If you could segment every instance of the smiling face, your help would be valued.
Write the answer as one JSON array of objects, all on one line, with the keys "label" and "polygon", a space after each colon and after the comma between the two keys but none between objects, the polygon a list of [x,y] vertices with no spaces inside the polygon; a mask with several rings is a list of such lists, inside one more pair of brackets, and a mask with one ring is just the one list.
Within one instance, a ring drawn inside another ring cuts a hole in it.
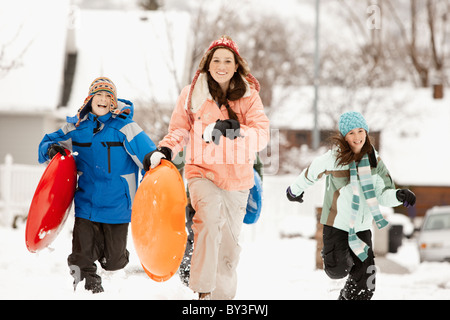
[{"label": "smiling face", "polygon": [[367,135],[366,131],[362,128],[355,128],[347,133],[345,137],[345,140],[349,145],[352,150],[355,154],[359,154],[366,141],[367,137]]},{"label": "smiling face", "polygon": [[99,91],[93,96],[91,104],[92,106],[92,113],[98,116],[102,116],[107,114],[110,110],[111,100],[111,94],[105,91]]},{"label": "smiling face", "polygon": [[221,87],[224,92],[229,88],[230,81],[234,74],[237,70],[239,65],[236,63],[234,55],[230,50],[223,48],[218,48],[214,53],[209,66],[208,70],[213,78]]}]

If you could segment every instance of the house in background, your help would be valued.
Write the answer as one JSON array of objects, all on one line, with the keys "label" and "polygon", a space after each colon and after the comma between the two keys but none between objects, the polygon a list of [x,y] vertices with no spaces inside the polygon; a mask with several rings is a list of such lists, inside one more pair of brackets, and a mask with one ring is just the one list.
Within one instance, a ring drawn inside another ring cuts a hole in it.
[{"label": "house in background", "polygon": [[[6,155],[11,154],[15,163],[30,164],[36,164],[38,145],[45,132],[51,131],[57,124],[59,116],[58,108],[61,102],[66,53],[67,27],[69,7],[69,1],[63,0],[46,0],[44,1],[3,1],[0,6],[0,154],[0,164],[4,161]],[[52,11],[52,18],[47,17]]]},{"label": "house in background", "polygon": [[57,130],[64,124],[66,117],[75,115],[88,93],[90,83],[99,76],[111,77],[118,89],[118,96],[135,102],[135,119],[138,123],[148,116],[149,126],[159,126],[154,113],[138,110],[150,104],[156,110],[167,109],[167,114],[174,107],[181,88],[189,82],[190,76],[186,72],[190,58],[190,17],[187,13],[132,10],[86,10],[72,5],[69,0],[22,0],[0,2],[0,225],[14,225],[17,218],[26,217],[33,194],[45,166],[38,164],[38,145],[45,134]]},{"label": "house in background", "polygon": [[[447,144],[450,139],[450,99],[447,95],[435,100],[432,88],[416,88],[406,85],[391,88],[375,89],[373,91],[382,90],[379,95],[383,99],[375,101],[373,106],[353,104],[353,108],[363,113],[369,125],[370,133],[375,139],[375,146],[381,158],[386,164],[395,183],[398,188],[409,188],[417,195],[416,207],[407,209],[402,206],[397,207],[394,211],[403,213],[411,217],[422,216],[433,206],[450,205],[450,149]],[[308,165],[313,158],[299,159],[299,153],[288,154],[291,148],[299,148],[303,144],[310,148],[314,120],[312,111],[313,87],[297,87],[288,98],[279,99],[279,103],[269,116],[272,129],[278,129],[280,133],[280,161],[288,161]],[[324,97],[319,105],[319,121],[322,144],[330,132],[337,129],[337,122],[341,113],[352,109],[348,107],[341,110],[337,108],[341,100],[333,92],[336,88],[320,88]]]},{"label": "house in background", "polygon": [[[299,148],[307,145],[307,149],[311,149],[313,144],[314,116],[313,108],[314,94],[314,87],[310,86],[302,86],[292,87],[278,88],[275,90],[273,106],[269,113],[269,118],[271,123],[271,127],[279,131],[281,139],[279,149],[281,154],[287,154],[291,148]],[[353,108],[343,102],[346,100],[348,95],[344,88],[330,87],[321,87],[318,108],[318,126],[320,141],[320,146],[328,146],[328,139],[337,132],[337,127],[340,114],[346,111],[353,110],[359,110],[369,119],[366,114],[366,107],[355,104]],[[375,122],[370,123],[370,131],[369,135],[373,138],[375,148],[379,151],[381,144],[381,134],[382,124]],[[280,157],[281,166],[285,162],[293,161],[288,157]]]},{"label": "house in background", "polygon": [[190,15],[183,12],[157,11],[145,11],[135,10],[129,11],[107,10],[80,10],[77,14],[76,28],[72,32],[75,49],[73,53],[74,71],[73,82],[67,102],[67,109],[73,116],[82,104],[87,95],[90,82],[100,76],[110,77],[116,85],[118,97],[133,101],[136,108],[145,103],[152,103],[161,108],[169,108],[173,110],[178,96],[182,88],[189,83],[192,75],[188,74],[191,57],[190,42]]},{"label": "house in background", "polygon": [[412,217],[425,215],[426,211],[434,206],[450,205],[450,149],[447,144],[450,139],[450,98],[448,94],[439,99],[433,99],[433,88],[421,88],[407,93],[410,98],[407,102],[407,112],[388,115],[400,119],[398,126],[386,128],[382,133],[383,139],[382,156],[388,167],[397,187],[408,187],[416,194],[417,200],[415,208],[398,207],[396,211],[404,213]]},{"label": "house in background", "polygon": [[3,2],[0,6],[0,44],[1,56],[0,67],[16,59],[16,67],[0,74],[0,164],[4,161],[6,155],[11,154],[16,164],[37,164],[38,145],[45,133],[57,130],[65,122],[65,116],[74,116],[87,95],[90,83],[98,76],[108,76],[116,83],[119,98],[146,101],[173,108],[181,88],[190,81],[187,71],[190,50],[189,45],[190,17],[187,13],[133,10],[129,11],[109,10],[84,10],[72,5],[69,0],[47,0],[39,1],[24,0]]}]

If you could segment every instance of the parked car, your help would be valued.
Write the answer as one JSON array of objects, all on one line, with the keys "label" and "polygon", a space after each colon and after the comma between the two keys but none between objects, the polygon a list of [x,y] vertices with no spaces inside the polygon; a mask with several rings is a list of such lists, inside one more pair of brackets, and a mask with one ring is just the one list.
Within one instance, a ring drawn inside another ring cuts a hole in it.
[{"label": "parked car", "polygon": [[426,261],[450,261],[450,205],[430,208],[426,213],[423,224],[419,232],[418,239],[418,247],[421,262]]}]

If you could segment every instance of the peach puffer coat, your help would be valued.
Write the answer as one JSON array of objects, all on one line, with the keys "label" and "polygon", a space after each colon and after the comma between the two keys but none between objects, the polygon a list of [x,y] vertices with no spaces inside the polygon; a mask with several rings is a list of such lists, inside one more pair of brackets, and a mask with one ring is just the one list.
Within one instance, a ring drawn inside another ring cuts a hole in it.
[{"label": "peach puffer coat", "polygon": [[219,108],[209,92],[206,73],[200,73],[197,79],[190,85],[185,87],[178,98],[176,106],[170,121],[168,133],[159,144],[160,147],[167,147],[171,149],[174,156],[186,146],[185,162],[185,175],[187,179],[198,177],[206,178],[212,181],[220,188],[227,190],[241,190],[250,189],[254,185],[253,164],[257,153],[265,148],[269,140],[269,120],[265,114],[262,102],[258,92],[249,80],[244,79],[247,89],[243,97],[235,101],[229,101],[229,105],[236,114],[240,123],[240,137],[233,140],[222,136],[218,144],[205,142],[201,136],[208,125],[217,121],[229,119],[228,112],[224,105]]}]

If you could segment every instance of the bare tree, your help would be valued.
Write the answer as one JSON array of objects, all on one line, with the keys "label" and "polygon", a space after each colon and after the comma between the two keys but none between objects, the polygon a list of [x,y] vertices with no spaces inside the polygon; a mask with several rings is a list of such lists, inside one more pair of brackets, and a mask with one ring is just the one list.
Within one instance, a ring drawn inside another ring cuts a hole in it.
[{"label": "bare tree", "polygon": [[[328,128],[335,128],[340,114],[351,109],[358,109],[377,123],[394,125],[398,119],[397,117],[386,117],[386,114],[394,113],[400,110],[406,114],[413,116],[404,107],[407,96],[401,100],[397,100],[392,97],[386,96],[385,88],[404,78],[406,73],[404,69],[405,51],[399,49],[397,38],[390,27],[387,15],[379,15],[376,28],[368,24],[368,8],[375,5],[380,12],[386,9],[384,0],[373,0],[361,2],[357,2],[346,0],[341,0],[336,8],[337,16],[341,18],[345,27],[352,32],[353,40],[350,46],[336,46],[331,42],[322,42],[321,59],[321,94],[319,104],[321,123],[333,124]],[[384,112],[379,112],[379,105],[383,105]]]},{"label": "bare tree", "polygon": [[[446,53],[446,47],[445,46],[450,25],[448,21],[448,16],[450,8],[450,5],[448,1],[435,1],[427,0],[426,6],[427,8],[427,20],[430,32],[430,39],[432,55],[433,64],[436,71],[436,76],[440,79],[436,79],[441,83],[444,82],[444,64]],[[441,42],[438,44],[438,33],[440,33]],[[440,25],[440,32],[438,31],[438,25]]]},{"label": "bare tree", "polygon": [[14,58],[10,58],[8,54],[9,49],[17,39],[22,31],[23,25],[21,25],[17,30],[14,36],[8,41],[4,43],[0,44],[0,78],[4,77],[12,70],[21,66],[22,66],[22,59],[25,54],[33,43],[34,39],[30,40],[23,48],[19,53],[14,56]]},{"label": "bare tree", "polygon": [[[304,54],[302,44],[299,38],[304,34],[298,30],[290,30],[282,18],[276,15],[253,15],[244,17],[234,8],[224,1],[218,10],[212,11],[207,8],[207,2],[203,1],[193,13],[193,39],[191,73],[195,74],[198,64],[206,49],[212,41],[225,34],[229,35],[238,43],[241,55],[247,59],[253,74],[258,80],[261,86],[260,95],[264,105],[270,108],[272,104],[275,85],[289,85],[299,80],[300,70],[304,71],[298,57]],[[241,2],[239,6],[245,6],[246,2]],[[307,74],[303,73],[301,77]]]},{"label": "bare tree", "polygon": [[[167,132],[170,119],[174,107],[174,103],[166,102],[160,102],[157,98],[158,93],[154,91],[153,87],[157,76],[151,71],[149,66],[146,64],[142,67],[145,71],[148,84],[148,90],[140,94],[140,98],[134,100],[135,110],[135,120],[149,135],[153,141],[159,141],[164,137]],[[157,45],[154,50],[162,50],[165,60],[160,62],[165,64],[167,68],[169,76],[169,83],[173,83],[167,88],[169,93],[177,95],[182,89],[186,80],[182,77],[184,70],[177,69],[175,55],[175,37],[173,25],[173,20],[168,19],[170,16],[163,11],[164,33],[158,33],[157,36],[160,44],[167,44],[167,47],[163,48]],[[156,30],[157,26],[151,20],[149,21]],[[132,84],[132,79],[127,80]]]},{"label": "bare tree", "polygon": [[235,41],[236,39],[235,35],[241,32],[242,26],[240,20],[236,18],[234,11],[223,2],[215,14],[208,6],[208,1],[202,0],[197,7],[191,9],[192,21],[192,51],[190,65],[189,69],[192,76],[195,74],[199,63],[206,50],[212,41],[225,34],[230,35]]},{"label": "bare tree", "polygon": [[[380,87],[392,85],[397,80],[402,77],[402,71],[397,66],[402,64],[402,57],[399,56],[399,49],[386,21],[386,15],[381,14],[386,8],[383,0],[368,0],[365,2],[356,2],[345,0],[340,0],[339,15],[344,20],[345,26],[349,28],[355,36],[352,45],[356,45],[357,50],[349,50],[337,54],[346,55],[350,55],[354,57],[348,72],[342,75],[344,79],[330,79],[332,82],[336,80],[340,82],[352,82],[352,77],[351,73],[362,75],[356,81],[363,86]],[[379,14],[373,18],[368,15],[376,8]],[[325,48],[325,58],[328,58],[326,50],[333,51],[336,49]]]},{"label": "bare tree", "polygon": [[[432,68],[443,76],[443,68],[445,64],[445,42],[447,38],[449,23],[447,16],[448,15],[449,5],[447,1],[431,0],[424,2],[414,0],[410,0],[409,9],[410,9],[409,22],[409,29],[399,16],[397,7],[393,5],[391,1],[385,1],[388,11],[392,16],[400,31],[401,40],[404,44],[406,52],[412,63],[413,69],[419,78],[421,87],[428,87],[430,83],[430,71]],[[428,28],[426,34],[422,29],[418,33],[419,25],[425,21]],[[425,39],[424,44],[420,45],[418,42],[420,41],[419,36],[427,35],[428,39]],[[436,40],[441,37],[440,46]]]},{"label": "bare tree", "polygon": [[163,105],[159,103],[153,98],[142,98],[134,100],[135,110],[135,114],[134,119],[143,129],[150,137],[156,144],[167,134],[171,115],[173,111],[173,105]]},{"label": "bare tree", "polygon": [[299,58],[306,54],[303,50],[302,43],[298,37],[301,32],[297,31],[297,35],[287,28],[286,24],[280,17],[272,15],[258,16],[258,20],[249,22],[249,25],[244,29],[249,31],[249,39],[243,42],[242,49],[252,67],[252,71],[255,77],[259,80],[261,87],[260,96],[265,106],[272,106],[274,89],[277,85],[287,86],[298,83],[298,78],[311,76],[300,71]]},{"label": "bare tree", "polygon": [[[446,82],[445,67],[445,59],[447,55],[448,46],[447,41],[449,29],[448,13],[450,8],[450,3],[446,0],[433,0],[419,1],[415,0],[401,1],[373,0],[358,3],[347,0],[340,0],[340,13],[357,38],[360,39],[359,56],[367,71],[367,84],[374,86],[386,86],[406,77],[412,78],[413,82],[423,87],[429,86],[432,75],[440,82]],[[363,9],[375,6],[380,12],[380,28],[368,28],[367,23],[367,16],[363,14]]]}]

